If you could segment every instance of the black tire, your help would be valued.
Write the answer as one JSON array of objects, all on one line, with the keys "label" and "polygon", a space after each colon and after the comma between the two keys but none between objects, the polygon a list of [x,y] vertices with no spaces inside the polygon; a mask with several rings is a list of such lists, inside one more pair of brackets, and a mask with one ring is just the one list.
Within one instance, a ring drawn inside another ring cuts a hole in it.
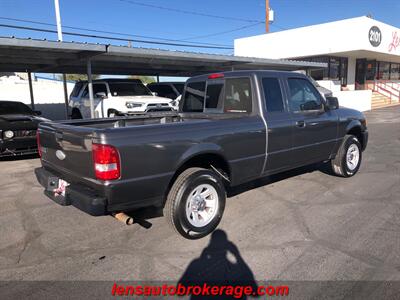
[{"label": "black tire", "polygon": [[[338,176],[345,177],[350,177],[356,174],[360,167],[362,159],[362,148],[360,143],[357,138],[353,135],[346,135],[343,140],[343,141],[335,158],[331,160],[331,169],[334,174]],[[358,152],[359,156],[358,163],[352,168],[350,168],[347,162],[347,154],[348,150],[353,144],[358,148]]]},{"label": "black tire", "polygon": [[71,119],[82,119],[82,116],[79,110],[74,108],[72,111],[71,115]]},{"label": "black tire", "polygon": [[[168,194],[165,206],[163,212],[169,223],[176,232],[188,239],[199,239],[211,233],[218,225],[222,217],[225,206],[226,196],[225,186],[219,176],[214,172],[210,170],[202,168],[189,168],[184,171],[177,177]],[[186,205],[189,205],[189,198],[191,193],[202,184],[211,185],[215,190],[218,196],[216,200],[218,204],[216,211],[205,226],[199,227],[194,226],[188,218],[186,211]]]}]

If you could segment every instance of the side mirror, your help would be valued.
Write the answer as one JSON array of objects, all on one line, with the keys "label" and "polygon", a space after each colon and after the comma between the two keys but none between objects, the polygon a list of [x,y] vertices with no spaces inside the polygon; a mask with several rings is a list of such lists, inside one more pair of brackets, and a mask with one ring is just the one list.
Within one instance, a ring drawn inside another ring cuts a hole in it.
[{"label": "side mirror", "polygon": [[94,97],[103,99],[107,98],[107,96],[105,92],[99,92],[94,95],[96,96]]},{"label": "side mirror", "polygon": [[335,110],[339,108],[339,103],[337,97],[333,97],[329,96],[330,97],[326,97],[326,101],[327,107],[331,110]]},{"label": "side mirror", "polygon": [[34,113],[39,116],[42,115],[42,112],[38,110],[35,110]]},{"label": "side mirror", "polygon": [[156,92],[152,92],[153,97],[154,96],[158,96],[158,93]]}]

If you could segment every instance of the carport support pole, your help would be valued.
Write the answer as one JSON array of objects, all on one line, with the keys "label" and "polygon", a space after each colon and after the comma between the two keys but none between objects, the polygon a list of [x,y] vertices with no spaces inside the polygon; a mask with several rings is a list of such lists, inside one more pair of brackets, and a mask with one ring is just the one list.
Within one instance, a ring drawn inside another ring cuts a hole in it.
[{"label": "carport support pole", "polygon": [[93,92],[92,73],[91,62],[90,58],[87,62],[87,68],[88,86],[89,96],[90,106],[90,110],[91,118],[95,118],[94,109],[94,97]]},{"label": "carport support pole", "polygon": [[63,83],[64,95],[65,105],[65,109],[66,119],[70,118],[69,117],[69,113],[68,94],[67,89],[66,74],[62,74],[63,78]]},{"label": "carport support pole", "polygon": [[26,73],[28,73],[28,78],[29,88],[30,96],[31,106],[32,110],[35,110],[34,99],[33,91],[32,80],[31,72],[30,71]]}]

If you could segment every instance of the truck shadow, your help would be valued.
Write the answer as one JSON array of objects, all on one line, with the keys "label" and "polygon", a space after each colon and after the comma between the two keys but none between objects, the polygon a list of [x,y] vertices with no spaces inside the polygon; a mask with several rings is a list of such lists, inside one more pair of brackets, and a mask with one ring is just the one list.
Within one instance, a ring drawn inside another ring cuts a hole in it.
[{"label": "truck shadow", "polygon": [[[218,229],[212,233],[208,246],[204,248],[199,257],[192,260],[186,269],[177,284],[186,287],[200,286],[201,287],[206,286],[231,287],[233,293],[226,293],[229,295],[217,295],[217,299],[247,299],[246,295],[239,292],[243,291],[238,287],[250,286],[253,291],[257,291],[258,286],[253,273],[241,255],[239,249],[233,242],[229,240],[225,231]],[[215,299],[216,296],[204,294],[191,294],[190,299]]]},{"label": "truck shadow", "polygon": [[[265,177],[246,183],[240,185],[232,188],[227,188],[227,197],[230,198],[248,191],[254,189],[287,179],[304,174],[313,172],[318,171],[327,174],[332,175],[327,164],[319,163],[302,167],[270,176]],[[163,215],[162,208],[149,207],[133,211],[125,212],[135,220],[135,223],[147,229],[151,228],[152,224],[148,220],[155,218],[162,217]]]}]

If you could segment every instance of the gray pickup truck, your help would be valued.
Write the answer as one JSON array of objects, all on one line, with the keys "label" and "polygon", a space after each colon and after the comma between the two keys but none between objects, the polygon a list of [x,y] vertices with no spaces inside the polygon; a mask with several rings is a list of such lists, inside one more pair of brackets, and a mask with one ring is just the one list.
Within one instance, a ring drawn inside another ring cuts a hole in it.
[{"label": "gray pickup truck", "polygon": [[365,117],[361,112],[339,107],[337,99],[329,97],[325,100],[305,75],[289,72],[263,71],[235,71],[194,77],[187,80],[178,112],[144,116],[121,117],[110,119],[80,120],[41,123],[38,132],[38,141],[42,164],[35,172],[38,180],[45,189],[45,194],[61,205],[72,205],[92,215],[103,215],[133,210],[144,207],[161,207],[173,228],[185,238],[193,239],[202,237],[213,231],[220,221],[225,207],[226,189],[255,179],[317,162],[327,162],[332,168],[332,173],[344,177],[353,176],[360,168],[362,152],[366,147],[368,139]]}]

